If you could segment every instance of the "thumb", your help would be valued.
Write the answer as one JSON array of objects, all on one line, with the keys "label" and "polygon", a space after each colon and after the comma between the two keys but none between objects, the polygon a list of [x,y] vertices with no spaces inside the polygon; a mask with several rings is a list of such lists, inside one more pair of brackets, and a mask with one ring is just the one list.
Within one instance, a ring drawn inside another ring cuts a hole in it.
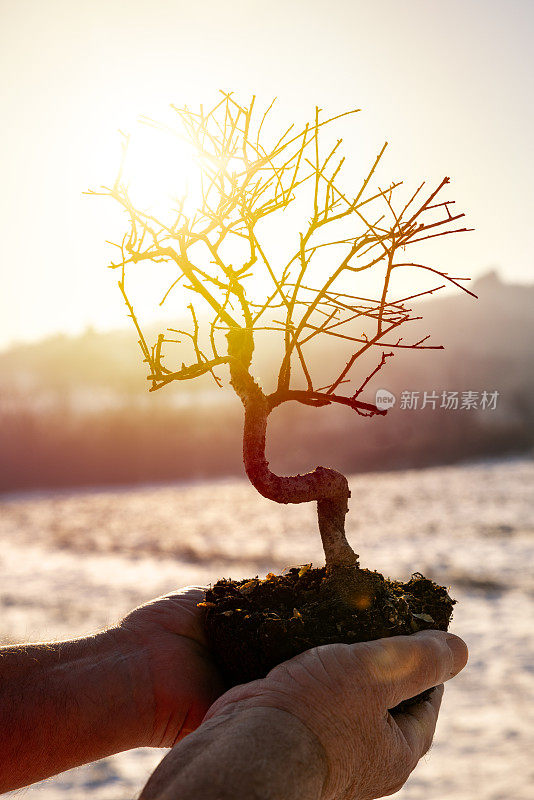
[{"label": "thumb", "polygon": [[[366,643],[364,660],[383,709],[393,708],[403,701],[447,681],[461,671],[467,662],[468,652],[465,642],[454,634],[433,630],[427,630],[408,636],[396,636]],[[362,645],[353,645],[355,650]],[[358,653],[359,658],[364,654]]]}]

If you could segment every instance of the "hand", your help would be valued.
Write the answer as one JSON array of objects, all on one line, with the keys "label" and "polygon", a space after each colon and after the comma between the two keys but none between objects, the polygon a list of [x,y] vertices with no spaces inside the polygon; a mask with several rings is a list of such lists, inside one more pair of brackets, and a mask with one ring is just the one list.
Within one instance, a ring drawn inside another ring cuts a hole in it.
[{"label": "hand", "polygon": [[[220,697],[209,710],[205,719],[237,715],[242,711],[264,707],[272,707],[293,714],[316,738],[324,750],[328,771],[320,800],[369,800],[394,793],[401,788],[420,759],[430,748],[443,692],[443,682],[454,676],[465,666],[468,654],[465,643],[454,635],[436,631],[425,631],[409,636],[399,636],[356,645],[334,644],[314,648],[276,667],[263,679],[235,687]],[[402,701],[436,685],[430,699],[393,715],[388,711]]]},{"label": "hand", "polygon": [[144,685],[137,687],[137,696],[148,703],[147,714],[152,721],[147,725],[148,735],[147,746],[170,747],[198,727],[209,707],[224,690],[222,679],[212,661],[205,637],[203,622],[203,610],[196,605],[204,598],[204,590],[199,587],[187,587],[179,591],[163,596],[139,607],[127,615],[114,631],[120,641],[129,651],[133,646],[142,656],[143,669],[136,669],[134,683]]}]

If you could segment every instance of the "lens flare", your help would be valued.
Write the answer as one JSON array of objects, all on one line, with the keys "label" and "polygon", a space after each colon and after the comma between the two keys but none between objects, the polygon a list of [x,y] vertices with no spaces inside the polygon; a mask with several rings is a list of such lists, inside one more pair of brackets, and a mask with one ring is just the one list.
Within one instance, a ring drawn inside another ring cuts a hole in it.
[{"label": "lens flare", "polygon": [[122,180],[127,187],[132,203],[137,207],[163,221],[171,222],[180,206],[187,217],[193,216],[201,201],[201,172],[193,146],[173,132],[162,131],[143,126],[139,127],[129,138],[123,169]]}]

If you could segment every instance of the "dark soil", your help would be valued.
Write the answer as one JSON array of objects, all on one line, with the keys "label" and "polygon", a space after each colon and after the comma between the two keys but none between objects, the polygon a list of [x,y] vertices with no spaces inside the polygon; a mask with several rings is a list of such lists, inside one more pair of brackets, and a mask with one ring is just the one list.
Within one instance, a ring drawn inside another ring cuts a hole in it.
[{"label": "dark soil", "polygon": [[[314,646],[337,642],[355,643],[430,629],[448,630],[454,602],[445,589],[416,572],[407,583],[386,579],[380,573],[351,568],[350,575],[338,575],[336,580],[327,575],[325,568],[314,569],[306,565],[287,569],[282,575],[269,574],[263,581],[257,578],[238,581],[223,579],[207,590],[205,599],[207,635],[217,663],[229,687],[263,677],[276,665]],[[429,691],[401,704],[405,706],[428,697]]]}]

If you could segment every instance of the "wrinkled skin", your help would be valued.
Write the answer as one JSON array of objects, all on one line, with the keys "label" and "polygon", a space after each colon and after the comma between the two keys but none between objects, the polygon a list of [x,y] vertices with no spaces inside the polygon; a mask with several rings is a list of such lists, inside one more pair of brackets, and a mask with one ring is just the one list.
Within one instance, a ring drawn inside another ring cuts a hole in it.
[{"label": "wrinkled skin", "polygon": [[127,615],[116,629],[116,634],[125,647],[133,647],[142,654],[143,666],[151,691],[145,692],[147,699],[147,715],[151,719],[148,746],[170,747],[199,726],[212,703],[224,690],[222,680],[212,660],[205,637],[202,610],[196,606],[204,597],[204,589],[197,587],[188,587],[153,600],[139,607]]},{"label": "wrinkled skin", "polygon": [[[327,765],[327,776],[320,796],[322,800],[369,800],[391,794],[399,790],[431,744],[443,692],[443,683],[462,669],[467,660],[467,647],[457,636],[443,632],[431,631],[352,645],[336,644],[314,648],[274,668],[266,678],[235,687],[224,693],[223,683],[211,659],[203,630],[203,611],[196,606],[203,599],[203,589],[190,587],[150,602],[127,615],[116,630],[124,646],[133,648],[142,655],[143,667],[151,689],[146,695],[150,700],[147,714],[151,721],[147,745],[172,747],[206,721],[239,716],[245,709],[271,707],[291,714],[309,730],[319,743]],[[402,701],[436,685],[428,701],[410,707],[405,713],[391,715],[388,710]],[[164,761],[179,757],[179,745]]]},{"label": "wrinkled skin", "polygon": [[[324,751],[328,768],[328,777],[323,788],[322,800],[369,800],[394,793],[402,787],[419,760],[430,748],[443,692],[443,682],[457,674],[467,662],[467,648],[459,637],[437,631],[427,631],[409,636],[401,636],[356,645],[334,644],[314,648],[274,668],[266,678],[233,688],[217,700],[207,714],[206,720],[256,707],[271,706],[291,713],[317,737]],[[388,710],[402,701],[436,685],[428,701],[414,705],[407,712],[391,715]]]}]

